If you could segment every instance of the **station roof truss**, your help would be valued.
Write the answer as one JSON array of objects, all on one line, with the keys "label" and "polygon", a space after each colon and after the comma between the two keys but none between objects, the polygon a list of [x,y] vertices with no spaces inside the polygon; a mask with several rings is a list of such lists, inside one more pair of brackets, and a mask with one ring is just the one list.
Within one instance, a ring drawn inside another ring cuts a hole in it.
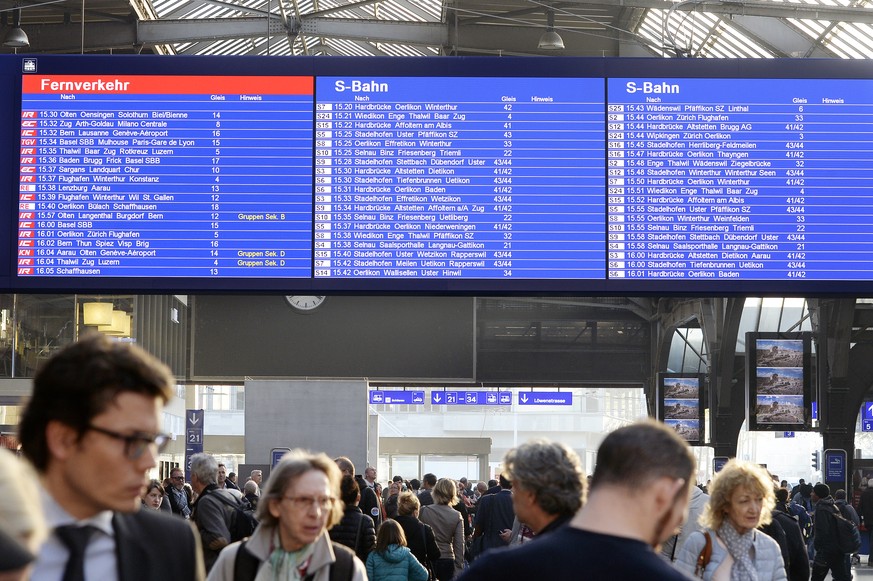
[{"label": "station roof truss", "polygon": [[[32,45],[20,53],[145,52],[162,54],[290,56],[440,56],[463,55],[519,56],[615,56],[752,58],[807,57],[863,59],[873,57],[873,0],[691,0],[674,2],[663,0],[283,0],[0,0],[0,35],[9,31],[16,11],[20,11],[21,25]],[[548,11],[553,13],[554,27],[564,41],[564,50],[540,50],[537,43],[548,25]]]}]

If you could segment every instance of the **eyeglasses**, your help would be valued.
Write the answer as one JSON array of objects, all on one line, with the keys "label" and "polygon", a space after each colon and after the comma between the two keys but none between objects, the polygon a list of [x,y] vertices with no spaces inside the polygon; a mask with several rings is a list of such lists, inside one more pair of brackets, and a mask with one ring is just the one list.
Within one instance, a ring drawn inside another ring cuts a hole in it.
[{"label": "eyeglasses", "polygon": [[184,476],[180,476],[182,475],[178,476],[171,476],[171,480],[184,480]]},{"label": "eyeglasses", "polygon": [[123,441],[125,445],[124,452],[126,456],[130,460],[135,460],[139,459],[148,447],[152,445],[156,447],[157,453],[161,453],[166,447],[170,440],[170,435],[161,433],[151,434],[140,432],[136,432],[130,435],[126,435],[110,430],[96,426],[90,425],[86,429],[94,431],[115,439]]},{"label": "eyeglasses", "polygon": [[318,507],[321,511],[325,512],[332,509],[337,499],[333,497],[318,497],[296,496],[294,497],[283,497],[284,499],[289,501],[296,510],[301,511],[307,511],[314,507]]}]

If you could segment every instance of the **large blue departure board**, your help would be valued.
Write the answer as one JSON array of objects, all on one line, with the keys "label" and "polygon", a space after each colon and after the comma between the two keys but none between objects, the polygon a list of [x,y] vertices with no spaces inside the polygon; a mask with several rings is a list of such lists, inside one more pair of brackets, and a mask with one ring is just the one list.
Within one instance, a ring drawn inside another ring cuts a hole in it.
[{"label": "large blue departure board", "polygon": [[312,157],[312,77],[155,76],[77,75],[25,75],[22,87],[17,276],[152,277],[309,277],[311,269]]},{"label": "large blue departure board", "polygon": [[0,58],[0,79],[10,90],[1,93],[0,219],[7,226],[0,235],[0,291],[108,291],[499,294],[867,294],[873,289],[873,65],[867,61],[512,58],[285,58],[5,55]]},{"label": "large blue departure board", "polygon": [[636,79],[609,79],[608,130],[609,279],[626,278],[820,280],[873,280],[873,90],[873,80],[731,79]]},{"label": "large blue departure board", "polygon": [[315,168],[315,277],[600,279],[603,275],[604,231],[603,83],[600,79],[498,78],[394,78],[320,77],[317,82]]}]

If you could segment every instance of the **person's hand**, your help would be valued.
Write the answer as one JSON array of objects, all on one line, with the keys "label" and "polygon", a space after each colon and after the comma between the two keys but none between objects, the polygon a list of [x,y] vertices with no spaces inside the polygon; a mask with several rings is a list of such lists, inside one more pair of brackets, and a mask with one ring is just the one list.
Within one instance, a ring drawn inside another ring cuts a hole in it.
[{"label": "person's hand", "polygon": [[512,534],[512,533],[511,529],[505,529],[499,532],[499,536],[503,542],[508,544],[510,541]]}]

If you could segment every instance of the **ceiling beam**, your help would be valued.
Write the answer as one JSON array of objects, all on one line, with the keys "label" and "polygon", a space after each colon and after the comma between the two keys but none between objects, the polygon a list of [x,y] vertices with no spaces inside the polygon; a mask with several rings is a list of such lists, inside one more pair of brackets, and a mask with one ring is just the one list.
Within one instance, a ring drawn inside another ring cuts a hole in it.
[{"label": "ceiling beam", "polygon": [[789,18],[860,23],[873,23],[873,11],[868,8],[786,3],[756,0],[732,1],[689,1],[676,3],[668,0],[614,0],[608,3],[601,0],[574,0],[568,4],[591,5],[600,5],[613,8],[619,7],[644,8],[690,12],[697,11],[714,14],[768,17],[775,18]]}]

